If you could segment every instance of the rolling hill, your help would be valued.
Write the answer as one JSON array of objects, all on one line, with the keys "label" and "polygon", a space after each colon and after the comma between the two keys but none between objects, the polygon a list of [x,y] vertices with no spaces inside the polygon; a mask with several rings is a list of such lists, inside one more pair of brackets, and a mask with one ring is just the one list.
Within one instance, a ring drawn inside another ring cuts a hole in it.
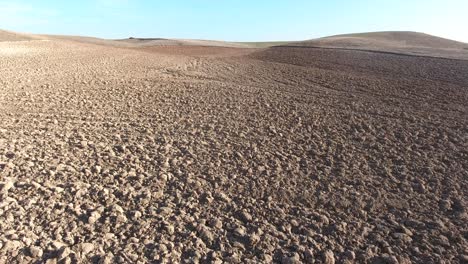
[{"label": "rolling hill", "polygon": [[366,48],[381,47],[422,47],[440,49],[459,49],[468,48],[468,44],[434,36],[428,34],[416,32],[396,31],[391,32],[377,32],[350,34],[338,35],[300,42],[297,45],[314,45],[325,46],[348,47],[362,47]]},{"label": "rolling hill", "polygon": [[185,46],[239,48],[248,48],[265,49],[279,47],[325,48],[340,49],[347,49],[376,52],[387,52],[408,55],[451,58],[456,59],[468,59],[468,44],[417,32],[401,31],[374,32],[338,35],[302,41],[298,41],[290,42],[286,41],[268,42],[233,42],[209,40],[183,39],[149,38],[135,38],[119,39],[115,40],[81,36],[49,35],[36,35],[17,33],[0,29],[0,42],[11,41],[24,41],[45,39],[54,40],[62,40],[108,46],[128,48],[155,48],[181,46]]},{"label": "rolling hill", "polygon": [[0,42],[9,41],[25,41],[38,39],[33,36],[26,34],[17,33],[0,29]]},{"label": "rolling hill", "polygon": [[468,44],[431,35],[417,32],[401,31],[389,31],[387,32],[375,32],[351,34],[338,35],[303,41],[291,43],[282,46],[306,47],[325,48],[346,49],[387,52],[409,55],[413,55],[462,59],[468,59]]}]

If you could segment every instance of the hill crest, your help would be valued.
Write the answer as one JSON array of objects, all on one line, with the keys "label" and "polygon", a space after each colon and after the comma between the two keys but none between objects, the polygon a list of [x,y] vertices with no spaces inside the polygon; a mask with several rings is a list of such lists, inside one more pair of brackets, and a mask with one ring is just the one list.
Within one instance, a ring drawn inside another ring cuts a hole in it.
[{"label": "hill crest", "polygon": [[438,49],[461,49],[468,48],[468,44],[419,32],[403,31],[384,31],[382,32],[374,32],[360,33],[336,35],[332,36],[298,42],[301,45],[313,45],[339,47],[361,47],[365,48],[384,47],[404,48],[407,47],[420,47]]}]

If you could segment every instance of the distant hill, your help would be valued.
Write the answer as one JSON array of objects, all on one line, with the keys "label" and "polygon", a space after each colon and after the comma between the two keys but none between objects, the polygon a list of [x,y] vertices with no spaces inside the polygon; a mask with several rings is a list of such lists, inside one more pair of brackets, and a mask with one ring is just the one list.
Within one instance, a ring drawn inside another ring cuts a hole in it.
[{"label": "distant hill", "polygon": [[0,42],[9,41],[25,41],[37,39],[33,36],[25,34],[17,33],[9,31],[1,30],[0,31]]},{"label": "distant hill", "polygon": [[142,38],[132,37],[124,39],[103,39],[94,37],[78,36],[56,35],[42,35],[49,39],[55,39],[73,41],[84,43],[94,44],[101,45],[107,45],[116,47],[139,48],[153,47],[176,46],[192,46],[221,47],[244,48],[250,47],[248,44],[222,41],[208,40],[186,39],[177,39],[155,38]]},{"label": "distant hill", "polygon": [[399,48],[405,48],[418,47],[438,49],[461,49],[468,48],[468,44],[434,36],[428,34],[416,32],[398,31],[391,32],[375,32],[338,35],[294,43],[295,45],[318,46],[340,47],[347,48],[382,48],[386,47]]},{"label": "distant hill", "polygon": [[0,30],[0,42],[9,41],[24,41],[45,39],[54,40],[65,40],[100,45],[105,45],[117,47],[132,48],[162,47],[167,46],[191,46],[245,48],[265,48],[282,46],[328,48],[349,49],[365,51],[371,51],[388,52],[411,55],[431,56],[451,58],[458,58],[468,59],[468,44],[417,32],[401,31],[375,32],[337,35],[310,40],[289,42],[287,41],[265,42],[233,42],[209,40],[183,39],[147,38],[142,38],[132,37],[125,39],[114,40],[91,37],[79,36],[53,35],[37,35],[18,33],[4,30]]},{"label": "distant hill", "polygon": [[394,53],[408,55],[438,57],[468,60],[468,44],[448,39],[438,37],[422,33],[403,31],[393,31],[391,32],[375,32],[339,35],[303,41],[289,43],[281,46],[296,47],[326,48],[356,50],[372,52],[381,52]]},{"label": "distant hill", "polygon": [[243,43],[238,43],[222,41],[207,40],[187,39],[176,39],[154,38],[141,38],[129,37],[131,38],[116,40],[120,42],[129,43],[133,45],[146,47],[151,46],[203,46],[226,47],[230,47],[245,48],[250,46]]}]

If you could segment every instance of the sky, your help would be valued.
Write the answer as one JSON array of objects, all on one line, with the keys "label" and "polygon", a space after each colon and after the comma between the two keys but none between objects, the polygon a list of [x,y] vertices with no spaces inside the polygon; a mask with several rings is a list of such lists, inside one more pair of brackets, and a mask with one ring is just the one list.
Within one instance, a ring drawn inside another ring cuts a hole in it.
[{"label": "sky", "polygon": [[461,41],[468,43],[468,0],[290,0],[85,0],[75,1],[53,0],[0,0],[0,29],[29,33],[91,36],[105,38],[152,37],[241,41],[302,40],[345,33],[381,31],[417,31]]}]

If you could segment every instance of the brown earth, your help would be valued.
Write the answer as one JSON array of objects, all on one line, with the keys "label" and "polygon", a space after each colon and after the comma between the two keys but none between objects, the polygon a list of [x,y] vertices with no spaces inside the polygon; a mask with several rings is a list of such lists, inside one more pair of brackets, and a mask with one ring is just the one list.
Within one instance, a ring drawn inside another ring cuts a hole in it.
[{"label": "brown earth", "polygon": [[0,263],[71,263],[272,263],[466,263],[468,259],[467,191],[468,181],[468,61],[350,50],[291,47],[277,47],[264,50],[204,47],[162,47],[134,48],[56,38],[49,41],[0,42]]}]

